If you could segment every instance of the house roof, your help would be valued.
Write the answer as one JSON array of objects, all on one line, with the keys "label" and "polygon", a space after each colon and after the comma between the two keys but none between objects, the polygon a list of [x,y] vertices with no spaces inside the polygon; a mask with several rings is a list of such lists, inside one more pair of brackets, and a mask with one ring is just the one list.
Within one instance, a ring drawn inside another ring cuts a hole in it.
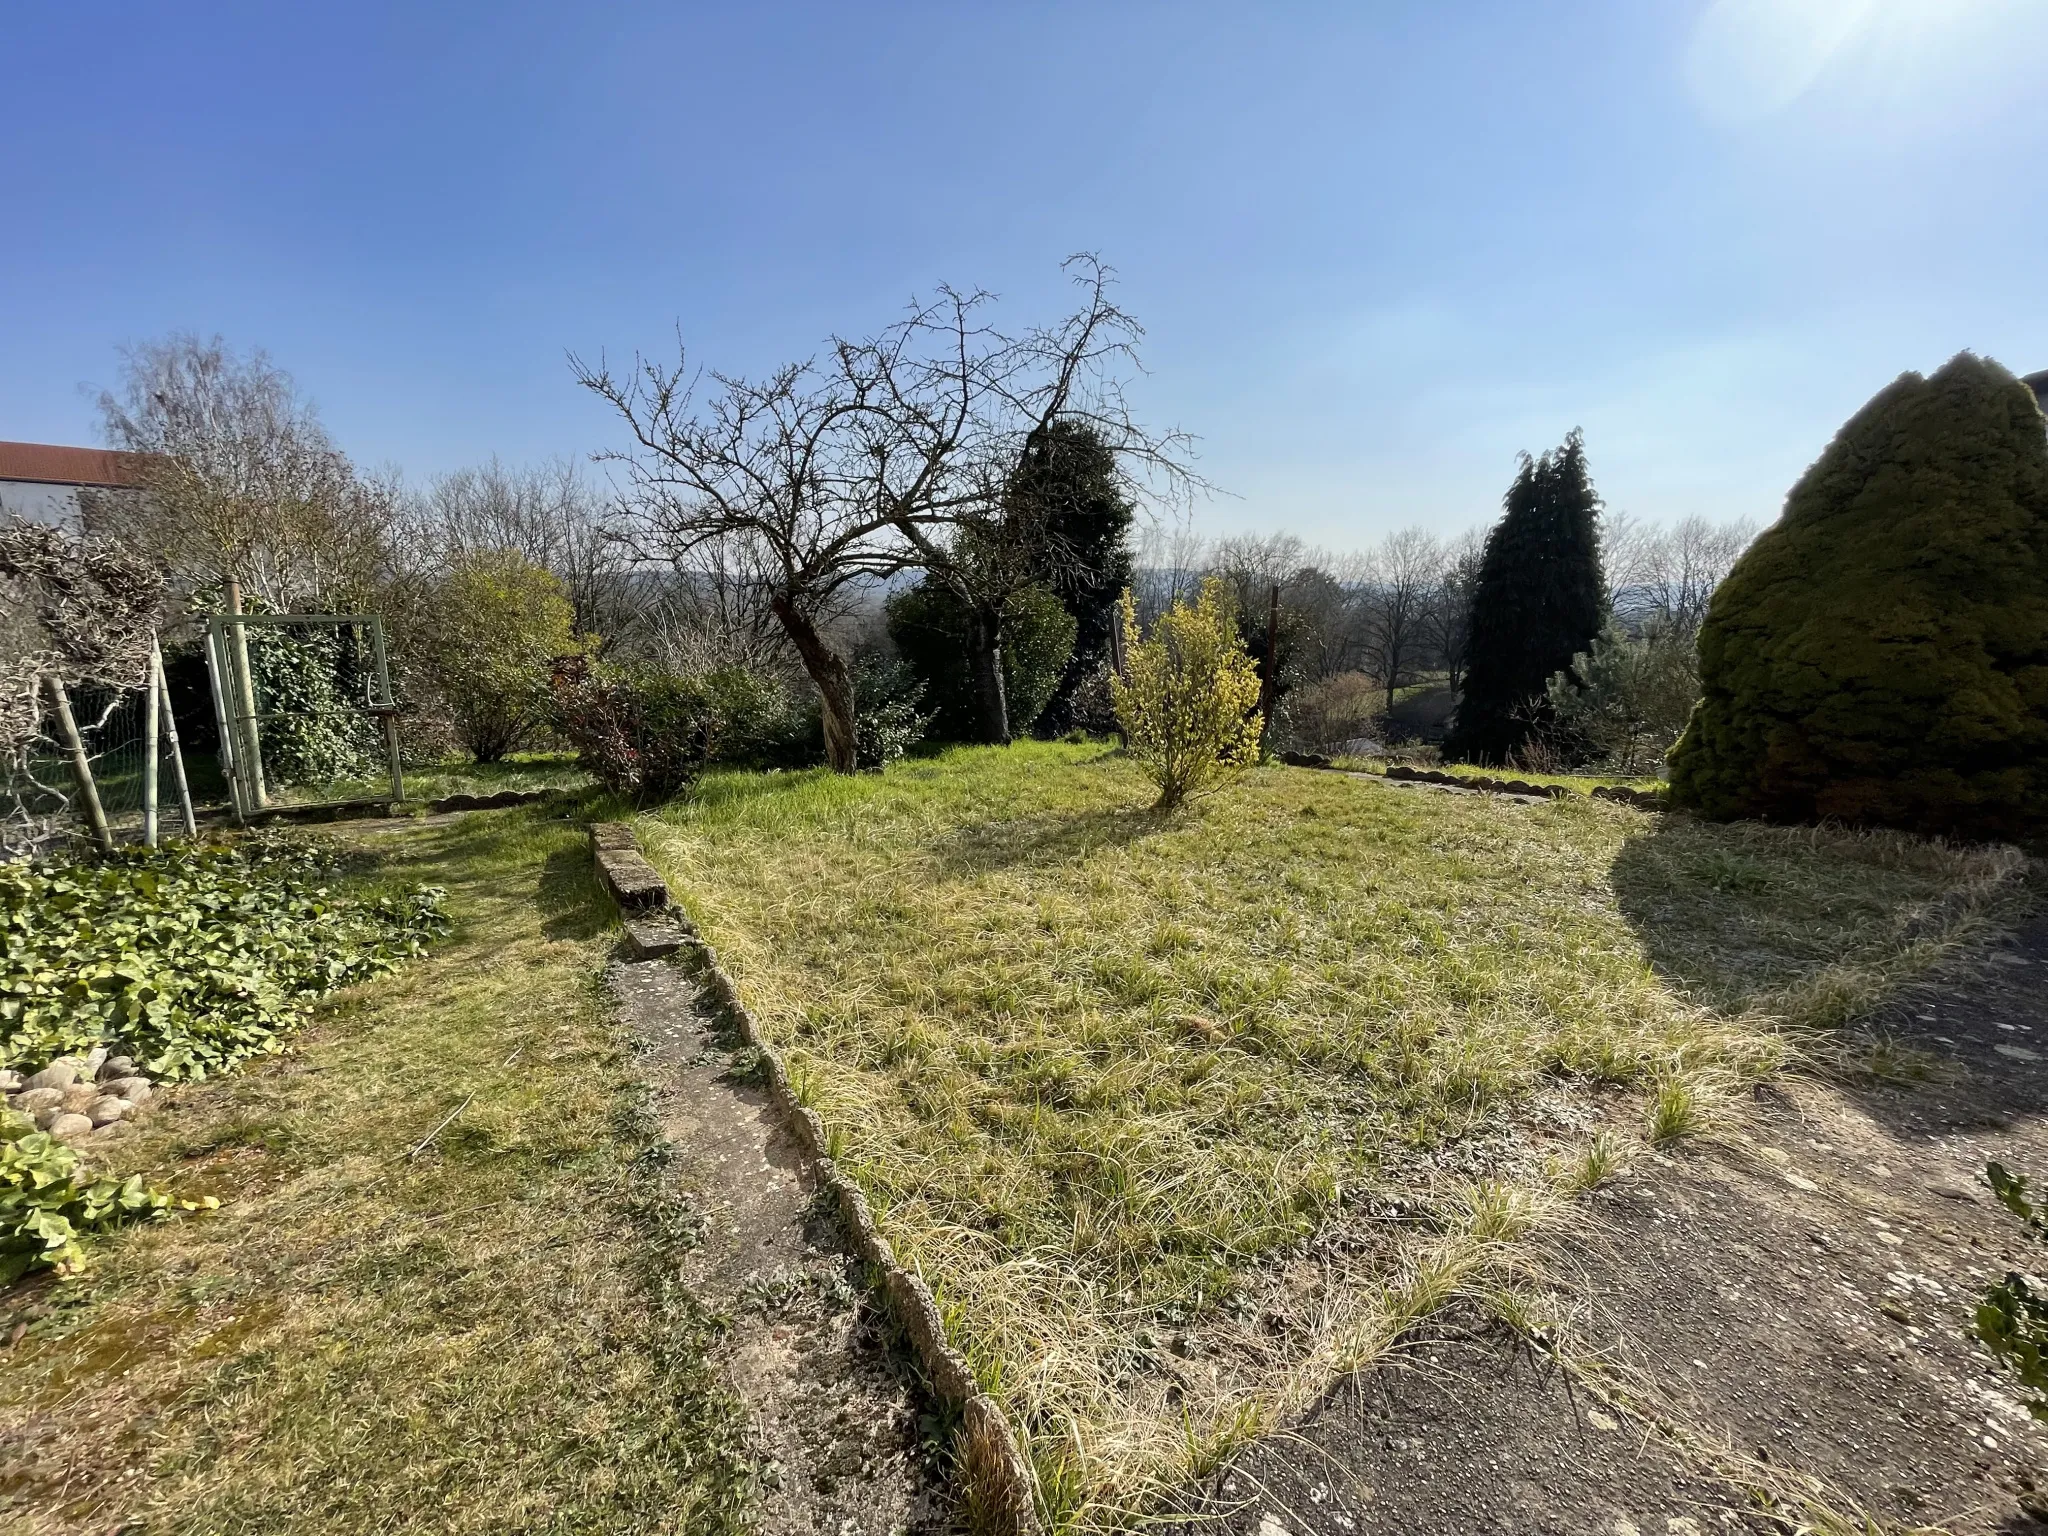
[{"label": "house roof", "polygon": [[26,482],[76,486],[117,487],[141,485],[144,471],[154,456],[100,449],[6,441],[0,441],[0,482]]}]

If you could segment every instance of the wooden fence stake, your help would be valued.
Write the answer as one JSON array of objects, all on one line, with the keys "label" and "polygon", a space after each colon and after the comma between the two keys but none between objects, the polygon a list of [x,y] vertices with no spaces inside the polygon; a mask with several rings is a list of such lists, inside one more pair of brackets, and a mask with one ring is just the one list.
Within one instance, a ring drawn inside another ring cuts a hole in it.
[{"label": "wooden fence stake", "polygon": [[1259,744],[1259,757],[1263,762],[1268,752],[1278,694],[1277,664],[1278,629],[1280,610],[1280,586],[1273,582],[1271,589],[1268,632],[1266,637],[1264,677],[1262,683],[1261,713],[1262,717]]},{"label": "wooden fence stake", "polygon": [[56,709],[59,727],[88,822],[101,851],[112,852],[113,839],[91,771],[90,764],[62,680],[53,674],[46,678]]},{"label": "wooden fence stake", "polygon": [[[234,712],[239,718],[238,753],[252,810],[264,810],[268,802],[262,766],[256,702],[246,629],[242,624],[229,622],[229,669],[234,679]],[[239,579],[230,576],[228,583],[229,615],[239,617],[244,612]]]},{"label": "wooden fence stake", "polygon": [[163,721],[186,837],[197,837],[195,812],[183,761],[178,730],[158,643],[153,635],[151,669],[161,706]]},{"label": "wooden fence stake", "polygon": [[146,849],[158,846],[158,821],[161,693],[159,671],[160,659],[154,640],[147,670],[146,697],[144,704],[143,734],[142,793],[143,840]]}]

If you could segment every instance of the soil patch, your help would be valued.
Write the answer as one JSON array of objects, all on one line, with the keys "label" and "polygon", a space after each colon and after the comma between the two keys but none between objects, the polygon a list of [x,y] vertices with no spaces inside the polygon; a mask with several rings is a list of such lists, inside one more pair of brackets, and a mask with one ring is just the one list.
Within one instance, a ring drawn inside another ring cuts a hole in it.
[{"label": "soil patch", "polygon": [[2035,922],[1971,968],[1910,987],[1868,1024],[1856,1047],[1919,1080],[1789,1078],[1724,1135],[1670,1157],[1654,1156],[1589,1199],[1582,1222],[1539,1248],[1540,1292],[1571,1370],[1479,1315],[1449,1317],[1439,1329],[1330,1393],[1294,1432],[1254,1447],[1199,1490],[1208,1529],[1247,1533],[1549,1531],[1621,1536],[1742,1530],[1950,1531],[1962,1536],[2048,1532],[2048,1442],[2003,1375],[1965,1332],[1976,1294],[2003,1271],[2043,1267],[1981,1183],[1989,1159],[2034,1175],[2048,1170],[2048,923]]}]

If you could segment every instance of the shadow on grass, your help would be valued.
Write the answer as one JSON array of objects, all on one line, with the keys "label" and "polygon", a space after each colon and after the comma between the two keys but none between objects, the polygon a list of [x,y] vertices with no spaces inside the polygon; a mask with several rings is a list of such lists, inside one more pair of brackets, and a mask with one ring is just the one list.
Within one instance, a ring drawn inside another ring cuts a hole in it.
[{"label": "shadow on grass", "polygon": [[1103,848],[1127,846],[1148,836],[1173,828],[1175,816],[1151,808],[1115,807],[1067,815],[1050,815],[964,825],[935,841],[930,850],[940,870],[948,877],[965,877],[1027,863],[1078,862]]},{"label": "shadow on grass", "polygon": [[[1791,1008],[1797,1025],[1813,1032],[1814,1064],[1893,1134],[1917,1140],[1938,1132],[1946,1117],[1991,1126],[2048,1113],[2048,1066],[2028,1067],[2010,1057],[2010,1042],[2029,1029],[2048,1033],[2048,1006],[1984,959],[1998,945],[2031,962],[2024,974],[2048,967],[2048,920],[2022,894],[1971,897],[1938,864],[1958,854],[1937,844],[1837,841],[1806,828],[1765,829],[1752,824],[1717,825],[1672,815],[1622,848],[1609,871],[1616,902],[1656,973],[1681,994],[1716,1010]],[[1915,971],[1906,956],[1909,946],[1966,921],[1929,970]]]},{"label": "shadow on grass", "polygon": [[591,852],[580,837],[572,844],[552,851],[541,864],[534,897],[542,916],[542,933],[551,940],[578,940],[596,937],[612,925],[612,908],[596,876]]}]

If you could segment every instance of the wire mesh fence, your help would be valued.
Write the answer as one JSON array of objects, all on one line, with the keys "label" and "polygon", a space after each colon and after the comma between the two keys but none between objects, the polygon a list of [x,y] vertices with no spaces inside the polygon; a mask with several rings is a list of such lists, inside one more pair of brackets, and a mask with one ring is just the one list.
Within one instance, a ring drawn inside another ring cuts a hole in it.
[{"label": "wire mesh fence", "polygon": [[63,691],[86,771],[82,780],[53,693],[44,688],[44,708],[34,736],[0,771],[0,856],[33,853],[67,837],[94,833],[93,803],[114,841],[142,841],[152,804],[149,762],[156,761],[153,807],[161,836],[185,832],[184,808],[188,798],[196,817],[227,805],[227,786],[211,756],[186,750],[182,740],[197,717],[190,700],[181,708],[159,692],[153,740],[149,715],[150,685],[125,689],[81,681]]},{"label": "wire mesh fence", "polygon": [[393,710],[380,624],[374,615],[221,615],[165,647],[159,682],[124,688],[84,680],[63,689],[46,677],[36,696],[41,713],[32,736],[0,764],[0,858],[33,854],[75,835],[141,842],[153,818],[160,837],[182,833],[187,794],[196,817],[229,816],[357,798],[397,798],[402,792],[391,748]]},{"label": "wire mesh fence", "polygon": [[381,627],[376,615],[216,615],[208,621],[205,643],[228,784],[244,814],[277,803],[299,803],[374,793],[397,799],[403,792],[390,723],[395,713]]}]

